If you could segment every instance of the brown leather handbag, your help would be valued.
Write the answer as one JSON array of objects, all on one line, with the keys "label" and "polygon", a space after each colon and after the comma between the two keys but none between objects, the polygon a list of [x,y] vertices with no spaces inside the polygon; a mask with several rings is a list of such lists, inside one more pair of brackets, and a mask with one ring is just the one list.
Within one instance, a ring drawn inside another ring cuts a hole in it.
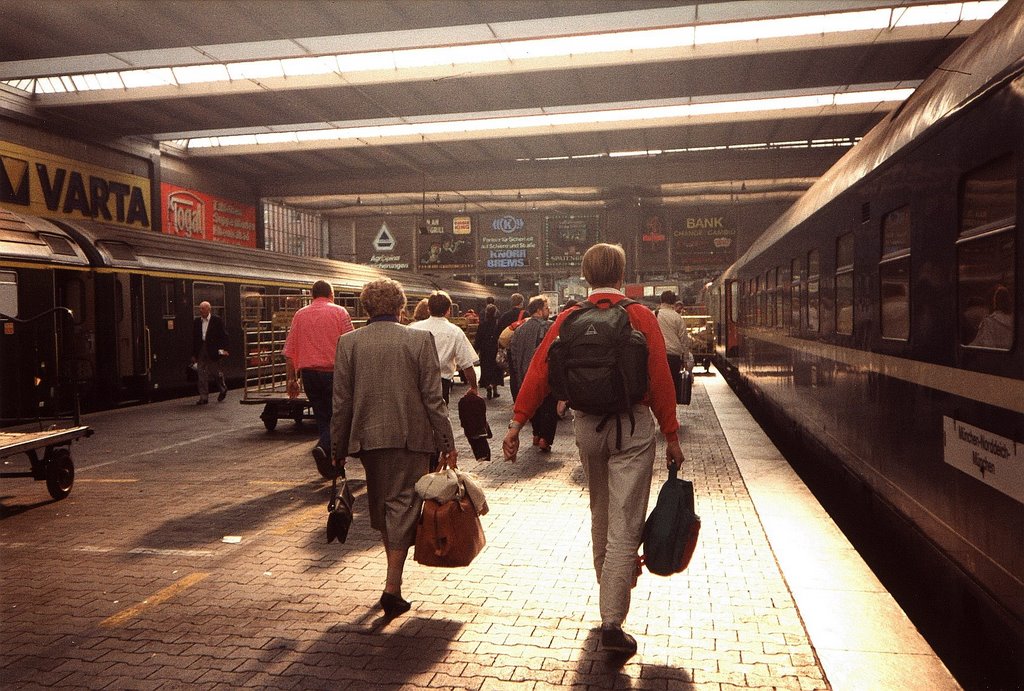
[{"label": "brown leather handbag", "polygon": [[423,500],[423,508],[417,528],[414,555],[415,562],[428,566],[460,567],[469,565],[486,544],[480,520],[474,507],[467,495],[459,499],[453,499],[442,504],[430,499]]}]

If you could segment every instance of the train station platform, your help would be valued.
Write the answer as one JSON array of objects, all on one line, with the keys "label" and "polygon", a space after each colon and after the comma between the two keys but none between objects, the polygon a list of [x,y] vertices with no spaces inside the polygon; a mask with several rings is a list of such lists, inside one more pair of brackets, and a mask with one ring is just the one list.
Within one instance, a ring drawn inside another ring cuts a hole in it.
[{"label": "train station platform", "polygon": [[[500,439],[510,415],[509,392],[489,403],[494,461],[476,462],[459,430],[460,467],[477,475],[486,490],[491,512],[482,519],[488,545],[469,568],[430,569],[409,561],[403,590],[412,610],[388,623],[376,605],[384,579],[384,552],[367,519],[361,464],[349,462],[349,477],[357,481],[356,519],[346,545],[326,544],[324,529],[330,484],[318,478],[309,452],[316,434],[311,426],[284,422],[268,434],[253,407],[239,405],[237,390],[223,403],[196,407],[190,398],[86,416],[96,435],[73,446],[78,477],[69,498],[52,503],[42,482],[0,480],[0,688],[320,688],[543,689],[547,688],[728,689],[957,689],[956,682],[717,374],[696,377],[692,406],[679,406],[686,477],[694,479],[703,531],[689,570],[672,577],[640,576],[625,629],[637,637],[640,651],[625,663],[599,651],[598,591],[591,563],[588,501],[569,423],[562,423],[551,454],[526,447],[515,464],[500,459]],[[651,492],[666,478],[662,446]],[[455,385],[453,402],[466,387]]]}]

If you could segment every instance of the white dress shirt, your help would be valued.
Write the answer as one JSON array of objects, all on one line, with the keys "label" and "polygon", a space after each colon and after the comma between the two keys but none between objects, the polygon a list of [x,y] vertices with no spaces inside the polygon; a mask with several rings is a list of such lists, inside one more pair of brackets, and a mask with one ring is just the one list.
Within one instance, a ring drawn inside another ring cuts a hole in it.
[{"label": "white dress shirt", "polygon": [[410,324],[408,328],[428,331],[433,334],[440,364],[442,378],[451,380],[457,371],[463,370],[478,364],[479,359],[472,345],[462,329],[450,322],[444,317],[431,316],[427,319]]}]

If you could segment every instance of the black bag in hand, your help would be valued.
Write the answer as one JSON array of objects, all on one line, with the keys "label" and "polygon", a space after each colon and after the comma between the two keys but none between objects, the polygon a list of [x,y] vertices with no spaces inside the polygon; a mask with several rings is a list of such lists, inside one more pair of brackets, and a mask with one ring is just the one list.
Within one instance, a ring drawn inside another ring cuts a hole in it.
[{"label": "black bag in hand", "polygon": [[681,373],[681,385],[677,392],[677,404],[690,405],[691,401],[693,381],[693,375],[691,371],[684,369]]},{"label": "black bag in hand", "polygon": [[667,576],[686,570],[695,549],[700,527],[700,518],[694,513],[694,495],[692,482],[679,479],[677,465],[670,467],[669,477],[661,488],[656,505],[646,521],[643,536],[643,562],[653,574]]},{"label": "black bag in hand", "polygon": [[328,544],[336,539],[341,543],[345,543],[353,518],[353,510],[354,498],[348,486],[343,466],[340,472],[341,486],[339,491],[337,474],[332,481],[333,494],[328,506],[327,538]]}]

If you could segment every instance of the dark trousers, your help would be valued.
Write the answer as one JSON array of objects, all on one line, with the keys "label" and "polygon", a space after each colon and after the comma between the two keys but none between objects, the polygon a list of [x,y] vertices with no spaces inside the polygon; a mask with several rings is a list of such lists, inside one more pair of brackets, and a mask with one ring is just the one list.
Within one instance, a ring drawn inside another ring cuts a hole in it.
[{"label": "dark trousers", "polygon": [[333,386],[333,372],[305,369],[301,373],[304,391],[312,407],[319,433],[318,445],[329,457],[331,453],[330,425],[332,414]]},{"label": "dark trousers", "polygon": [[197,387],[199,399],[203,401],[208,400],[209,380],[211,376],[215,376],[219,391],[222,394],[227,392],[227,387],[224,376],[218,361],[212,360],[207,353],[205,343],[200,349],[197,359]]},{"label": "dark trousers", "polygon": [[557,413],[557,401],[553,395],[547,395],[531,419],[531,423],[534,436],[543,438],[550,446],[553,442],[559,419]]},{"label": "dark trousers", "polygon": [[675,388],[676,394],[676,401],[682,400],[682,357],[677,355],[667,354],[669,368]]}]

